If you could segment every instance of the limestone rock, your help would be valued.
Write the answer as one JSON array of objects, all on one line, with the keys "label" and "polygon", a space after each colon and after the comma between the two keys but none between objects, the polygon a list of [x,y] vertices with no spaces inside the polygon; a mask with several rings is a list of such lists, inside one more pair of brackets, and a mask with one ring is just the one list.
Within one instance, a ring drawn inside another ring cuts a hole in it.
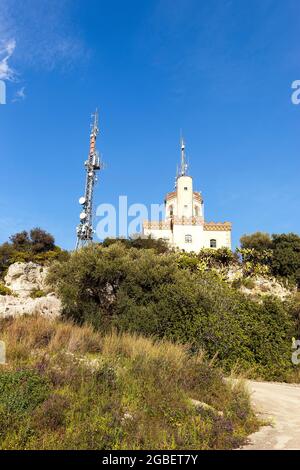
[{"label": "limestone rock", "polygon": [[219,411],[214,408],[210,405],[207,404],[207,403],[199,401],[194,399],[190,399],[191,404],[199,411],[204,411],[212,413],[214,415],[221,417],[225,416],[224,415],[223,411]]},{"label": "limestone rock", "polygon": [[36,289],[43,290],[44,286],[44,282],[47,270],[47,269],[39,265],[32,262],[26,263],[15,263],[10,266],[7,273],[5,277],[5,285],[8,287],[16,294],[20,297],[30,297],[31,292]]},{"label": "limestone rock", "polygon": [[31,293],[36,290],[46,290],[45,279],[47,272],[47,268],[32,262],[27,263],[15,263],[10,266],[5,277],[5,285],[11,289],[14,295],[0,296],[0,318],[10,317],[14,317],[27,314],[28,315],[38,314],[50,317],[58,317],[61,313],[61,302],[53,293],[49,293],[44,296],[37,298],[31,298]]},{"label": "limestone rock", "polygon": [[34,299],[21,297],[9,296],[0,296],[0,318],[12,317],[16,317],[22,315],[29,315],[40,314],[40,315],[54,318],[59,316],[61,312],[61,301],[52,294],[49,294],[46,296]]},{"label": "limestone rock", "polygon": [[283,301],[291,295],[292,290],[284,286],[278,281],[274,278],[268,278],[260,276],[256,276],[253,280],[253,287],[254,288],[250,289],[243,285],[240,289],[243,293],[252,297],[262,297],[266,296],[271,295],[278,298]]}]

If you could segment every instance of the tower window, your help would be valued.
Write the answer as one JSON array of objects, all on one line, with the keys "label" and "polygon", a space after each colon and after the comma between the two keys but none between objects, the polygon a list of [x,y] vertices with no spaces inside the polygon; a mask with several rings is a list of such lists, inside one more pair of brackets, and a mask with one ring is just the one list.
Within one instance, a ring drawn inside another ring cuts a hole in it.
[{"label": "tower window", "polygon": [[188,187],[184,187],[184,190],[187,191],[188,189]]},{"label": "tower window", "polygon": [[216,239],[211,239],[210,242],[210,248],[217,248],[217,243]]},{"label": "tower window", "polygon": [[185,236],[185,243],[192,243],[192,235],[188,234],[186,235]]}]

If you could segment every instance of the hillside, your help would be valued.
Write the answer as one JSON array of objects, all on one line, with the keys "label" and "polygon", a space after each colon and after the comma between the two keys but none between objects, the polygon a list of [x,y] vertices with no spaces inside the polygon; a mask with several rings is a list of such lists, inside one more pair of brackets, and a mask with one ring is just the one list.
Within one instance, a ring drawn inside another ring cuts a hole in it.
[{"label": "hillside", "polygon": [[67,322],[32,316],[0,321],[1,335],[7,346],[7,365],[0,365],[0,405],[1,429],[0,449],[200,449],[232,449],[242,444],[248,434],[256,430],[258,423],[250,407],[248,396],[241,384],[231,385],[225,383],[219,370],[207,361],[203,353],[191,356],[186,347],[163,341],[155,342],[137,335],[111,333],[103,335],[86,326],[79,327]]}]

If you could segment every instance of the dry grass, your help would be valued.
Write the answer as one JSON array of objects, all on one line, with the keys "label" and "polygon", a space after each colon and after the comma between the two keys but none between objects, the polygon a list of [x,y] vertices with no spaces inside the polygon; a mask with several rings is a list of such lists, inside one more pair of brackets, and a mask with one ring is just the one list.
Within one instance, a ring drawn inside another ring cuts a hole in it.
[{"label": "dry grass", "polygon": [[1,338],[8,346],[8,359],[26,359],[32,350],[46,349],[51,353],[61,351],[84,354],[90,352],[98,352],[101,348],[101,339],[100,335],[87,325],[80,327],[75,325],[70,322],[57,322],[37,315],[35,316],[24,316],[13,319],[2,320],[0,324]]},{"label": "dry grass", "polygon": [[[89,326],[77,326],[72,323],[35,316],[0,321],[0,338],[6,342],[8,367],[0,368],[0,421],[9,423],[12,418],[12,424],[0,430],[0,449],[16,448],[51,449],[195,449],[232,448],[242,443],[247,435],[257,428],[257,424],[250,407],[247,395],[241,386],[231,387],[225,383],[220,372],[207,362],[203,353],[191,357],[187,347],[166,341],[158,341],[133,334],[118,334],[114,331],[104,335],[96,332]],[[191,398],[205,402],[224,413],[224,417],[215,416],[195,409],[191,404]],[[32,402],[31,395],[36,401],[36,408],[28,410],[24,404]]]}]

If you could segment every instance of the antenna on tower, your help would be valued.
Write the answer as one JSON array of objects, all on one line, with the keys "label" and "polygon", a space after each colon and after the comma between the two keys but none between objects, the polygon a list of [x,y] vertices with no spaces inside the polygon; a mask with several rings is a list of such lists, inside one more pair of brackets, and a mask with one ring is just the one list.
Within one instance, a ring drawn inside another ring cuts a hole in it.
[{"label": "antenna on tower", "polygon": [[186,160],[185,149],[185,143],[183,138],[181,135],[181,161],[180,176],[186,176],[188,167]]},{"label": "antenna on tower", "polygon": [[94,187],[97,180],[96,172],[102,169],[103,165],[100,159],[99,153],[96,149],[96,140],[99,133],[99,118],[98,111],[97,108],[95,112],[92,116],[93,119],[91,124],[90,145],[88,159],[84,163],[86,171],[86,177],[85,192],[84,196],[80,197],[79,202],[82,207],[82,210],[80,214],[80,222],[77,228],[77,235],[76,250],[89,244],[93,241],[93,236],[94,232],[93,225],[93,199]]}]

